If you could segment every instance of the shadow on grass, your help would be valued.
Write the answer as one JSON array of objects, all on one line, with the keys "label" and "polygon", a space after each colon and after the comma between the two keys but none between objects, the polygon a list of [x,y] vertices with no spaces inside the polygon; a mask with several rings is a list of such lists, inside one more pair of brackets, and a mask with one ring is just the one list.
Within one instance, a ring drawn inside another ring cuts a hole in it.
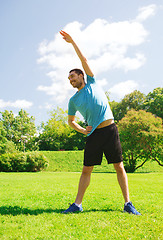
[{"label": "shadow on grass", "polygon": [[45,213],[61,213],[62,210],[60,209],[49,209],[51,208],[47,209],[31,209],[18,206],[1,206],[0,209],[0,215],[11,215],[15,216],[20,215],[37,215]]},{"label": "shadow on grass", "polygon": [[[0,209],[0,215],[11,215],[15,216],[20,215],[37,215],[45,213],[56,213],[61,214],[65,209],[33,209],[33,210],[28,208],[24,208],[19,206],[1,206]],[[120,211],[112,209],[111,209],[107,208],[109,209],[91,209],[85,210],[81,213],[96,212],[122,212],[119,210]],[[74,214],[77,214],[82,212],[78,212]]]}]

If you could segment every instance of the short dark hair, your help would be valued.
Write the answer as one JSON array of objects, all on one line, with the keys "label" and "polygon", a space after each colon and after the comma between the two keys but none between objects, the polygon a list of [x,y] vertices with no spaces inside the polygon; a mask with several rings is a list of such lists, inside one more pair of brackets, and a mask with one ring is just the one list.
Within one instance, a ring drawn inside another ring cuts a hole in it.
[{"label": "short dark hair", "polygon": [[73,72],[73,71],[77,74],[79,75],[82,74],[84,79],[84,74],[82,70],[77,68],[70,70],[69,73]]}]

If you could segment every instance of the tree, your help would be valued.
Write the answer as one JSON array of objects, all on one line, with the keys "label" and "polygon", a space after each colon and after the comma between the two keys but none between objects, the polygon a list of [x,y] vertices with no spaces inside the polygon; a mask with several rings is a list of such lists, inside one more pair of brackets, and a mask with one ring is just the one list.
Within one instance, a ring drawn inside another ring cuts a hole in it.
[{"label": "tree", "polygon": [[67,140],[67,136],[70,132],[70,129],[67,123],[67,111],[65,111],[58,107],[57,109],[50,112],[51,117],[46,124],[42,124],[43,130],[39,137],[39,149],[42,150],[57,150],[64,149]]},{"label": "tree", "polygon": [[29,115],[26,111],[21,109],[18,113],[17,117],[16,115],[15,117],[12,111],[10,111],[10,112],[6,110],[3,112],[1,112],[2,117],[1,117],[0,121],[3,123],[3,127],[6,134],[5,136],[7,139],[7,140],[12,142],[16,145],[17,149],[21,151],[30,150],[36,150],[37,146],[36,148],[35,144],[30,144],[31,140],[33,143],[33,139],[35,138],[36,131],[36,127],[34,121],[34,117],[29,117]]},{"label": "tree", "polygon": [[36,131],[35,120],[33,116],[30,117],[28,113],[24,110],[21,109],[18,114],[15,118],[14,127],[15,132],[14,137],[14,141],[17,145],[19,149],[25,151],[25,149],[28,150],[37,150],[37,148],[34,143]]},{"label": "tree", "polygon": [[121,103],[121,107],[123,115],[124,115],[128,112],[126,111],[133,109],[138,110],[142,109],[142,107],[145,101],[145,94],[144,94],[139,91],[136,90],[131,93],[126,95],[125,96],[122,100]]},{"label": "tree", "polygon": [[16,147],[13,142],[7,140],[6,136],[5,138],[6,134],[6,133],[3,126],[3,124],[0,120],[0,155],[6,153],[16,152]]},{"label": "tree", "polygon": [[146,97],[146,100],[144,105],[144,109],[147,111],[152,113],[159,117],[163,118],[163,88],[157,87],[159,88],[154,89],[152,93],[151,91]]},{"label": "tree", "polygon": [[[118,124],[119,131],[123,152],[124,164],[127,172],[134,172],[137,168],[141,167],[144,163],[150,159],[155,160],[162,166],[163,166],[161,162],[163,158],[162,146],[163,142],[163,135],[162,122],[161,118],[155,116],[143,110],[136,111],[131,109],[125,116]],[[141,165],[137,166],[139,161],[141,161]]]},{"label": "tree", "polygon": [[132,109],[138,110],[143,109],[143,105],[145,101],[145,94],[144,94],[139,91],[136,90],[131,93],[126,95],[125,96],[120,102],[111,101],[113,102],[111,102],[109,98],[109,94],[108,93],[106,94],[114,116],[115,120],[119,121],[120,120],[124,117],[127,112]]},{"label": "tree", "polygon": [[[68,138],[67,144],[65,148],[68,150],[83,150],[85,147],[86,136],[76,131],[71,128],[70,134],[67,136]],[[78,121],[78,124],[83,127],[85,128],[86,127],[86,123],[81,121]]]},{"label": "tree", "polygon": [[13,112],[11,110],[10,112],[6,110],[4,112],[0,112],[2,116],[0,120],[2,123],[3,131],[5,131],[5,137],[10,141],[12,141],[14,134],[14,121],[15,121]]},{"label": "tree", "polygon": [[[43,130],[39,137],[38,142],[40,151],[41,150],[62,150],[60,149],[69,150],[74,150],[83,149],[84,147],[84,136],[80,133],[77,132],[70,127],[67,123],[67,112],[62,109],[58,107],[57,109],[50,112],[51,116],[51,117],[46,124],[42,123],[42,126]],[[80,122],[81,125],[85,123]]]}]

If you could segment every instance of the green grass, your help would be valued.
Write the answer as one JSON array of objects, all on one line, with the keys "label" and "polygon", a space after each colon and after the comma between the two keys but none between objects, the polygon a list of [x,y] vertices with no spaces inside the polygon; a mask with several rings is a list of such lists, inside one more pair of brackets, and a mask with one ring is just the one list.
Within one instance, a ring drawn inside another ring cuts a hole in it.
[{"label": "green grass", "polygon": [[[49,162],[49,166],[46,170],[46,171],[59,172],[81,172],[82,170],[83,160],[83,156],[84,152],[82,151],[42,151],[42,152],[47,158]],[[136,170],[137,173],[141,173],[158,172],[163,172],[163,167],[159,166],[157,162],[155,161],[147,161],[142,167]],[[104,156],[101,166],[95,166],[93,171],[96,172],[108,172],[112,173],[115,172],[115,171],[112,164],[110,165],[107,164],[105,157]]]},{"label": "green grass", "polygon": [[40,173],[0,173],[0,240],[15,239],[21,239],[25,240],[42,239],[44,240],[57,239],[61,240],[68,239],[84,240],[95,239],[101,240],[106,239],[118,239],[163,239],[162,219],[163,199],[163,173],[140,173],[128,174],[131,199],[136,207],[142,214],[141,216],[130,215],[122,212],[123,208],[123,198],[114,173],[93,173],[91,184],[86,193],[83,203],[84,213],[64,215],[60,212],[68,206],[68,202],[73,203],[76,194],[80,173],[70,172],[44,172]]}]

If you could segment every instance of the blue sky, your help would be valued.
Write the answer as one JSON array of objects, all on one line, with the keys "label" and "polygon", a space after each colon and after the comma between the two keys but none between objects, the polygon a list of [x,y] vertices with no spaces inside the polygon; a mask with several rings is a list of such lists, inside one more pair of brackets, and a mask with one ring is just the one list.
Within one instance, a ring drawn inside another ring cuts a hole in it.
[{"label": "blue sky", "polygon": [[1,68],[0,75],[0,111],[12,110],[16,115],[21,108],[26,110],[29,114],[35,117],[37,126],[42,121],[47,121],[50,117],[48,112],[54,109],[58,106],[66,110],[69,98],[77,91],[71,87],[67,79],[68,71],[72,68],[77,67],[81,68],[80,63],[71,45],[62,40],[58,32],[63,29],[69,32],[79,46],[86,57],[94,73],[96,78],[101,84],[104,90],[110,92],[111,100],[119,101],[127,94],[136,89],[146,94],[158,87],[162,87],[163,83],[163,30],[162,26],[163,20],[163,0],[139,0],[135,1],[127,0],[77,0],[62,0],[58,1],[54,0],[6,0],[0,2],[0,27],[1,31],[0,44],[0,64]]}]

